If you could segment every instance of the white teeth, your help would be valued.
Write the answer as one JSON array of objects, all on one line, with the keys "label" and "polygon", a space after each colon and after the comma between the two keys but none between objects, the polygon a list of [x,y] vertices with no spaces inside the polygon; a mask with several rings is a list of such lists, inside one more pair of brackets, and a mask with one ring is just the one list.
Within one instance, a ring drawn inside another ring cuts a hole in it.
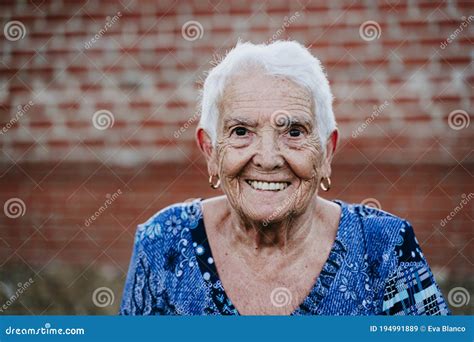
[{"label": "white teeth", "polygon": [[278,191],[283,190],[289,185],[285,182],[268,182],[256,181],[248,180],[250,181],[246,181],[251,185],[251,187],[257,190]]}]

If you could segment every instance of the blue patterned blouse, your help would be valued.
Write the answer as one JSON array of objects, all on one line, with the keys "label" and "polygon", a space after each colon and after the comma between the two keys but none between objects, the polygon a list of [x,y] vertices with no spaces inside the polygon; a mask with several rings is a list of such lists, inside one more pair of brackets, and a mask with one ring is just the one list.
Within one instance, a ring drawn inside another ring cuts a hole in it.
[{"label": "blue patterned blouse", "polygon": [[[419,246],[412,227],[407,221],[380,210],[361,205],[354,205],[335,200],[343,208],[336,238],[328,258],[309,294],[292,315],[445,315],[450,312]],[[191,202],[172,205],[160,211],[143,224],[139,225],[136,233],[134,249],[126,281],[120,311],[121,315],[235,315],[239,314],[224,290],[215,266],[203,221],[201,199]]]}]

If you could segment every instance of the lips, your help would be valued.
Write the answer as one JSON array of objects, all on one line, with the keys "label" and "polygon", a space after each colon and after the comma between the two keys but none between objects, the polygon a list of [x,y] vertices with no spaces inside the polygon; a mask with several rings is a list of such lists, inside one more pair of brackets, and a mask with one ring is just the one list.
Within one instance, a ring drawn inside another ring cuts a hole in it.
[{"label": "lips", "polygon": [[256,190],[267,191],[280,191],[286,189],[290,184],[290,182],[272,182],[248,179],[246,181],[252,188]]}]

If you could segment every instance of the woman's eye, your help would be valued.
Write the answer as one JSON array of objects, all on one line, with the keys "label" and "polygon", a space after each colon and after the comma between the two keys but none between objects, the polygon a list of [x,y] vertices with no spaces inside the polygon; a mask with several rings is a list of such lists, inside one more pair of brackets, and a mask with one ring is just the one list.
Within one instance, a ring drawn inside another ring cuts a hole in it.
[{"label": "woman's eye", "polygon": [[300,129],[294,128],[289,131],[289,135],[292,137],[298,137],[303,133]]},{"label": "woman's eye", "polygon": [[245,136],[247,134],[248,130],[246,128],[242,127],[238,127],[233,130],[233,132],[238,136]]}]

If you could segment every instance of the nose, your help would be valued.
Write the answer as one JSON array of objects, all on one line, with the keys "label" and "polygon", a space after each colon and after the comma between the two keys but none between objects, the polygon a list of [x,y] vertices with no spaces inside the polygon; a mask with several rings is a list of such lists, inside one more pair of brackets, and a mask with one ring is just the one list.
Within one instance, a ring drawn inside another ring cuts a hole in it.
[{"label": "nose", "polygon": [[257,147],[257,151],[254,156],[253,161],[255,165],[263,170],[270,171],[281,168],[284,164],[284,160],[277,142],[276,137],[272,129],[267,131],[263,132],[259,138],[259,142],[256,147]]}]

